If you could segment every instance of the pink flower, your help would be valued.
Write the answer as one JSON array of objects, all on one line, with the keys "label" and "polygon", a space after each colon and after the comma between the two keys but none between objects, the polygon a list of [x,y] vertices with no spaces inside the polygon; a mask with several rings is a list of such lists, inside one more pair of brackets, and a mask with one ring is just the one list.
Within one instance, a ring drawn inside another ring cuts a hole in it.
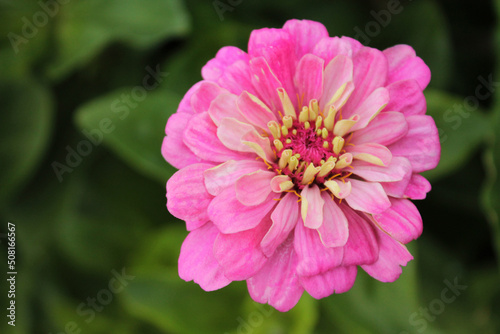
[{"label": "pink flower", "polygon": [[438,134],[433,118],[426,116],[426,102],[422,91],[430,81],[430,70],[409,45],[398,45],[382,51],[367,47],[348,37],[330,37],[322,24],[310,21],[290,20],[280,29],[261,29],[252,32],[247,53],[235,47],[224,47],[201,69],[204,80],[191,87],[181,102],[177,112],[168,119],[162,152],[167,162],[180,169],[167,183],[167,207],[173,215],[185,221],[190,232],[182,246],[179,261],[179,276],[186,281],[192,280],[208,291],[219,289],[236,280],[246,280],[250,295],[257,302],[268,303],[281,311],[288,311],[298,302],[304,290],[317,299],[347,291],[353,286],[359,266],[374,278],[384,282],[395,281],[412,256],[404,245],[422,234],[422,219],[416,207],[409,199],[423,199],[432,186],[419,173],[436,167],[441,156]]}]

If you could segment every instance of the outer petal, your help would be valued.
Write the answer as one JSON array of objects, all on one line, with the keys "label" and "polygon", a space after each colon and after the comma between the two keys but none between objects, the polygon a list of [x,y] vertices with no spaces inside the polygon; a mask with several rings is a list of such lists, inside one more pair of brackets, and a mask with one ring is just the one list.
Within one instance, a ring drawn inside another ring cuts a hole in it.
[{"label": "outer petal", "polygon": [[286,312],[296,305],[303,292],[303,288],[300,284],[298,276],[295,270],[297,263],[297,256],[293,249],[293,241],[289,239],[281,245],[258,273],[246,281],[250,295],[256,301],[262,303],[268,303],[281,312]]},{"label": "outer petal", "polygon": [[219,233],[217,229],[213,224],[209,222],[203,226],[189,233],[182,245],[178,262],[179,268],[179,276],[186,281],[193,281],[206,291],[211,291],[219,289],[229,284],[231,281],[224,276],[220,267],[214,256],[212,251],[215,239]]},{"label": "outer petal", "polygon": [[207,190],[211,195],[216,196],[228,187],[233,186],[238,178],[246,174],[254,172],[258,170],[267,170],[267,166],[262,161],[252,160],[241,160],[237,161],[231,160],[212,168],[208,169],[204,172],[205,184]]},{"label": "outer petal", "polygon": [[328,248],[324,246],[319,237],[317,231],[304,227],[303,223],[300,219],[295,229],[294,242],[294,247],[298,257],[297,272],[300,276],[310,276],[325,272],[341,264],[343,255],[343,247]]},{"label": "outer petal", "polygon": [[250,60],[250,67],[252,82],[258,97],[278,116],[278,110],[281,110],[281,101],[277,92],[277,89],[283,87],[282,83],[271,69],[265,58],[261,57],[257,57]]},{"label": "outer petal", "polygon": [[360,103],[354,111],[350,113],[346,112],[344,116],[345,118],[349,118],[354,115],[359,115],[360,117],[359,121],[351,128],[351,131],[354,131],[365,128],[385,107],[389,101],[389,94],[384,87],[379,87],[372,92],[364,101]]},{"label": "outer petal", "polygon": [[248,53],[252,58],[259,57],[264,57],[269,65],[271,70],[282,84],[289,95],[294,105],[297,105],[296,94],[293,82],[297,59],[295,55],[295,47],[294,42],[289,33],[281,29],[271,29],[265,28],[263,29],[255,30],[251,33],[248,46]]},{"label": "outer petal", "polygon": [[391,204],[383,188],[380,183],[372,182],[367,182],[354,179],[348,179],[351,181],[352,187],[350,195],[345,200],[353,209],[369,213],[381,213],[388,209]]},{"label": "outer petal", "polygon": [[295,75],[295,84],[300,101],[302,101],[302,105],[307,105],[311,99],[320,100],[323,90],[323,73],[324,61],[320,58],[311,54],[306,54],[299,62]]},{"label": "outer petal", "polygon": [[344,246],[348,239],[349,232],[347,219],[342,211],[332,199],[327,192],[323,192],[321,196],[325,202],[323,210],[323,222],[318,229],[319,236],[321,241],[325,247],[337,247]]},{"label": "outer petal", "polygon": [[239,113],[247,120],[247,122],[255,125],[261,128],[266,130],[268,129],[267,124],[271,121],[277,121],[277,119],[273,112],[261,101],[257,97],[252,95],[247,92],[243,92],[238,98],[237,103]]},{"label": "outer petal", "polygon": [[401,199],[391,198],[391,206],[388,210],[381,214],[374,215],[373,217],[380,227],[396,240],[404,244],[405,244],[417,238],[421,235],[423,228],[422,219],[418,210],[412,202],[406,199]]},{"label": "outer petal", "polygon": [[220,49],[217,53],[216,57],[207,62],[207,63],[202,69],[202,75],[204,79],[212,81],[217,82],[219,78],[223,75],[227,68],[234,63],[241,60],[248,62],[249,58],[248,54],[236,47],[231,46],[227,46]]},{"label": "outer petal", "polygon": [[393,143],[402,138],[408,133],[408,125],[405,116],[399,112],[381,112],[370,122],[369,126],[355,132],[350,143],[357,145],[367,143],[375,143],[386,146]]},{"label": "outer petal", "polygon": [[411,162],[414,172],[418,173],[435,168],[439,162],[441,149],[439,139],[439,134],[432,116],[422,115],[407,116],[407,121],[409,126],[409,130],[406,136],[397,142],[390,145],[389,148],[394,155],[407,157]]},{"label": "outer petal", "polygon": [[184,132],[184,142],[188,148],[201,158],[208,161],[219,162],[223,162],[229,160],[239,160],[251,157],[251,155],[245,154],[231,150],[222,144],[217,135],[217,128],[209,116],[208,112],[204,112],[193,117],[188,124]]},{"label": "outer petal", "polygon": [[401,80],[414,79],[418,82],[422,90],[426,88],[430,80],[431,75],[430,70],[420,57],[416,57],[414,49],[407,45],[397,45],[383,51],[389,62],[389,67],[388,84],[396,82]]},{"label": "outer petal", "polygon": [[295,46],[295,52],[298,60],[307,53],[310,53],[317,43],[323,38],[328,37],[328,32],[322,23],[306,20],[297,20],[293,19],[288,21],[284,24],[283,29],[288,32],[294,42]]},{"label": "outer petal", "polygon": [[253,206],[258,205],[264,202],[267,198],[271,192],[271,182],[272,178],[276,175],[274,172],[265,171],[261,170],[257,170],[257,171],[247,174],[239,178],[236,182],[235,186],[237,199],[244,205],[249,206]]},{"label": "outer petal", "polygon": [[200,227],[208,221],[207,209],[213,197],[207,192],[204,184],[203,175],[204,171],[214,166],[210,164],[201,163],[191,165],[182,169],[177,172],[168,180],[166,188],[167,207],[171,214],[178,218],[186,221],[187,230],[193,230]]},{"label": "outer petal", "polygon": [[223,118],[232,118],[242,122],[246,122],[246,120],[238,111],[236,107],[237,96],[233,94],[221,94],[214,99],[211,104],[209,108],[208,112],[213,122],[218,126],[219,126]]},{"label": "outer petal", "polygon": [[386,87],[390,96],[390,101],[386,107],[386,110],[391,111],[398,111],[402,113],[406,116],[417,115],[422,115],[426,113],[427,104],[422,89],[416,80],[410,79],[395,82]]},{"label": "outer petal", "polygon": [[392,159],[392,154],[390,150],[386,147],[382,145],[374,143],[366,143],[353,146],[346,146],[345,148],[347,152],[352,154],[354,159],[365,161],[379,166],[388,166]]},{"label": "outer petal", "polygon": [[221,94],[227,94],[228,92],[226,89],[222,88],[216,84],[211,82],[206,81],[202,81],[197,88],[192,94],[190,101],[192,109],[195,113],[201,113],[209,110],[210,105],[215,98]]},{"label": "outer petal", "polygon": [[380,230],[376,228],[379,247],[379,257],[377,261],[370,265],[363,265],[361,266],[369,275],[382,282],[393,282],[401,275],[402,271],[401,266],[405,266],[407,262],[413,259],[412,255],[409,252],[406,247]]},{"label": "outer petal", "polygon": [[230,187],[221,192],[219,195],[214,198],[208,207],[208,215],[221,232],[226,234],[239,232],[255,228],[275,205],[277,202],[273,200],[281,195],[272,192],[264,203],[254,206],[246,206],[240,203],[236,198],[235,188]]},{"label": "outer petal", "polygon": [[385,86],[387,75],[387,71],[388,67],[386,58],[382,52],[378,50],[366,47],[364,47],[356,53],[353,58],[354,80],[354,84],[356,88],[349,99],[344,108],[346,111],[354,109],[376,89],[376,88]]},{"label": "outer petal", "polygon": [[273,224],[261,242],[261,246],[262,250],[267,257],[270,257],[275,251],[288,237],[290,233],[295,227],[299,218],[299,206],[297,202],[297,196],[292,193],[287,193],[279,202],[271,215],[271,217]]},{"label": "outer petal", "polygon": [[343,267],[338,267],[317,275],[309,276],[300,276],[300,282],[305,289],[313,298],[320,299],[329,296],[334,293],[343,293],[351,289],[354,284],[357,272],[357,266],[350,266],[346,267],[342,266]]},{"label": "outer petal", "polygon": [[388,166],[378,166],[362,161],[357,160],[352,162],[353,170],[352,169],[353,174],[357,175],[368,181],[377,182],[390,182],[399,181],[403,180],[406,176],[411,176],[412,172],[412,168],[410,163],[407,158],[399,157],[394,157],[391,162]]},{"label": "outer petal", "polygon": [[251,76],[249,61],[247,60],[241,60],[235,62],[227,68],[223,75],[219,78],[218,82],[220,86],[225,88],[235,95],[238,95],[245,91],[255,94],[255,90],[252,83]]},{"label": "outer petal", "polygon": [[167,122],[166,131],[167,136],[164,139],[162,145],[162,154],[166,161],[170,163],[173,166],[179,169],[197,162],[202,162],[203,160],[195,155],[183,142],[183,132],[193,115],[186,113],[176,113],[171,116]]},{"label": "outer petal", "polygon": [[431,185],[428,180],[424,177],[418,174],[413,174],[409,183],[405,191],[405,196],[406,196],[412,199],[425,199],[426,195],[431,189]]},{"label": "outer petal", "polygon": [[344,249],[344,254],[342,262],[342,266],[346,266],[367,264],[371,264],[377,260],[379,251],[375,232],[371,222],[354,211],[347,206],[343,204],[340,206],[349,222],[349,237]]},{"label": "outer petal", "polygon": [[328,63],[338,55],[343,55],[351,58],[359,49],[363,47],[361,43],[356,40],[344,36],[340,38],[338,37],[326,37],[320,40],[315,46],[311,53],[320,57],[325,60],[325,63]]},{"label": "outer petal", "polygon": [[339,89],[353,80],[353,63],[351,59],[343,55],[339,55],[332,59],[325,68],[324,79],[323,95],[319,101],[321,109],[325,110],[329,105],[333,104],[337,107],[341,107],[345,102],[346,98],[350,95],[354,86],[352,84],[347,87],[349,88],[344,88],[347,92],[343,99],[338,98],[342,103],[335,103],[335,98],[340,96]]},{"label": "outer petal", "polygon": [[312,229],[316,229],[322,225],[323,219],[323,209],[324,201],[321,195],[319,187],[314,184],[304,188],[301,193],[302,198],[301,205],[301,212],[302,218],[305,226]]},{"label": "outer petal", "polygon": [[227,234],[220,233],[216,240],[213,248],[216,259],[223,268],[224,273],[226,277],[232,280],[242,280],[247,279],[257,273],[262,267],[266,263],[267,259],[264,255],[259,246],[265,234],[271,225],[270,216],[266,216],[255,228],[237,233]]}]

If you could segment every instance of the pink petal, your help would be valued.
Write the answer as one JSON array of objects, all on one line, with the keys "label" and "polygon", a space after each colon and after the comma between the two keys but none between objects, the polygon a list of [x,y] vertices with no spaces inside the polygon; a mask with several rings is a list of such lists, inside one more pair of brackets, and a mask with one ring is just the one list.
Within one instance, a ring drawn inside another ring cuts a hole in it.
[{"label": "pink petal", "polygon": [[259,57],[264,57],[268,64],[271,70],[275,75],[289,95],[294,105],[297,105],[295,88],[293,82],[296,65],[295,47],[294,42],[289,33],[281,29],[271,29],[266,28],[255,30],[251,33],[248,46],[248,53],[252,58]]},{"label": "pink petal", "polygon": [[326,247],[337,247],[344,246],[348,239],[349,232],[347,219],[342,211],[332,199],[326,191],[321,194],[324,201],[323,224],[317,229],[322,243]]},{"label": "pink petal", "polygon": [[220,267],[213,254],[213,247],[215,239],[219,233],[216,227],[210,222],[203,226],[189,233],[182,245],[178,262],[179,276],[186,281],[193,281],[206,291],[211,291],[216,290],[228,285],[231,281],[224,276]]},{"label": "pink petal", "polygon": [[353,57],[354,83],[355,89],[351,96],[344,107],[345,111],[353,110],[373,92],[376,88],[385,86],[387,75],[387,59],[381,51],[363,46]]},{"label": "pink petal", "polygon": [[439,139],[439,134],[432,116],[422,115],[407,116],[407,121],[409,126],[409,130],[406,136],[402,139],[390,145],[389,148],[394,155],[407,157],[411,162],[414,172],[418,173],[435,168],[439,162],[441,149]]},{"label": "pink petal", "polygon": [[285,312],[294,307],[299,300],[303,292],[303,288],[300,284],[298,275],[296,273],[297,257],[293,249],[293,244],[290,238],[281,245],[258,273],[246,281],[250,295],[255,302],[264,303],[268,303],[281,312]]},{"label": "pink petal", "polygon": [[313,99],[320,100],[323,90],[323,73],[324,61],[320,58],[311,54],[307,54],[301,58],[297,67],[294,81],[301,102],[302,100],[302,105],[306,105]]},{"label": "pink petal", "polygon": [[301,276],[300,281],[305,290],[314,298],[319,299],[330,296],[334,293],[343,293],[351,289],[354,284],[356,278],[357,270],[357,266],[351,266],[345,267],[344,266],[335,268],[323,273],[311,276]]},{"label": "pink petal", "polygon": [[261,57],[251,59],[250,63],[250,67],[252,82],[258,97],[278,116],[278,110],[281,110],[281,101],[276,89],[284,87],[277,77],[271,70],[265,58]]},{"label": "pink petal", "polygon": [[[320,108],[324,110],[329,106],[337,92],[343,85],[353,80],[353,64],[351,59],[343,55],[339,55],[327,64],[324,74],[324,80],[323,95],[320,100]],[[346,89],[347,97],[350,95],[354,86],[351,85],[349,89]],[[345,99],[339,99],[343,103],[334,103],[334,105],[339,106],[345,102]]]},{"label": "pink petal", "polygon": [[213,197],[207,192],[204,184],[203,175],[204,171],[214,166],[212,164],[201,163],[188,166],[176,172],[168,181],[166,187],[167,207],[171,214],[180,219],[186,221],[187,230],[193,230],[200,227],[208,221],[207,209]]},{"label": "pink petal", "polygon": [[379,113],[386,105],[389,101],[389,94],[384,87],[379,87],[372,92],[364,101],[362,101],[354,111],[350,113],[346,112],[343,116],[346,118],[349,118],[354,115],[359,115],[360,117],[359,121],[351,128],[351,131],[356,131],[365,128]]},{"label": "pink petal", "polygon": [[426,113],[427,104],[421,88],[417,81],[411,79],[394,82],[386,87],[390,96],[390,101],[384,110],[391,111],[398,111],[402,113],[406,116],[415,115],[422,115]]},{"label": "pink petal", "polygon": [[371,222],[354,211],[342,203],[341,208],[349,222],[349,237],[345,246],[343,247],[344,251],[342,266],[360,265],[365,264],[370,264],[376,261],[378,257],[378,247],[377,240],[374,229]]},{"label": "pink petal", "polygon": [[382,282],[393,282],[398,278],[402,272],[401,266],[405,266],[408,262],[414,258],[412,256],[408,251],[406,247],[397,241],[393,239],[388,235],[377,228],[376,230],[379,247],[379,255],[378,259],[375,263],[368,265],[363,265],[361,266],[369,275]]},{"label": "pink petal", "polygon": [[396,240],[404,244],[416,239],[421,235],[423,228],[421,215],[416,207],[410,200],[391,198],[391,206],[388,210],[381,214],[374,215],[373,217],[380,227]]},{"label": "pink petal", "polygon": [[204,112],[194,116],[189,122],[184,132],[184,142],[191,151],[199,157],[207,161],[222,162],[229,160],[240,160],[252,156],[231,150],[222,144],[217,135],[217,128],[209,116],[208,112]]},{"label": "pink petal", "polygon": [[298,199],[294,193],[287,193],[278,203],[271,216],[273,224],[261,242],[261,246],[262,250],[267,257],[270,257],[275,251],[288,237],[290,233],[296,226],[299,216],[299,206],[297,201]]},{"label": "pink petal", "polygon": [[220,49],[217,53],[216,57],[207,62],[207,63],[202,69],[202,75],[204,79],[216,82],[223,74],[227,68],[227,67],[240,60],[246,61],[248,62],[249,58],[248,54],[236,47],[231,46],[227,46]]},{"label": "pink petal", "polygon": [[316,230],[306,228],[300,218],[295,228],[294,241],[294,247],[298,257],[297,272],[300,276],[310,276],[325,272],[341,264],[343,256],[343,247],[334,247],[328,248],[324,246],[320,239],[319,235]]},{"label": "pink petal", "polygon": [[422,90],[425,89],[430,81],[431,75],[430,70],[420,57],[416,57],[414,49],[407,45],[397,45],[383,51],[384,55],[387,57],[389,65],[389,73],[387,83],[390,84],[401,80],[414,79],[417,81]]},{"label": "pink petal", "polygon": [[238,98],[237,103],[238,110],[240,114],[249,123],[253,124],[267,131],[268,129],[267,124],[271,121],[277,121],[277,119],[273,112],[261,101],[255,96],[251,95],[247,92],[243,92]]},{"label": "pink petal", "polygon": [[225,88],[233,94],[238,95],[242,93],[243,91],[247,91],[252,94],[256,94],[255,90],[252,83],[252,78],[250,70],[250,65],[248,60],[241,60],[234,63],[228,67],[220,78],[219,77],[218,83],[220,86]]},{"label": "pink petal", "polygon": [[255,131],[255,128],[247,123],[241,122],[233,118],[225,118],[220,121],[220,125],[217,129],[217,136],[222,144],[231,150],[241,152],[253,152],[253,150],[243,143],[243,138],[246,134],[250,132]]},{"label": "pink petal", "polygon": [[297,20],[293,19],[288,21],[284,24],[283,29],[288,32],[294,42],[295,46],[295,52],[297,56],[297,59],[299,59],[304,55],[311,52],[311,51],[319,41],[323,38],[328,37],[328,32],[324,26],[321,23],[307,20]]},{"label": "pink petal", "polygon": [[408,131],[408,125],[405,116],[399,112],[394,112],[384,111],[379,114],[370,122],[369,126],[355,132],[350,143],[357,145],[367,143],[377,143],[385,146],[391,144],[404,137]]},{"label": "pink petal", "polygon": [[382,145],[374,143],[366,143],[353,146],[346,146],[345,148],[347,152],[352,154],[354,159],[362,160],[373,164],[381,166],[385,166],[389,165],[392,159],[392,155],[390,150],[386,147]]},{"label": "pink petal", "polygon": [[324,200],[321,195],[319,187],[315,184],[304,187],[301,192],[302,201],[301,202],[301,216],[305,226],[312,229],[316,229],[320,227],[323,221],[323,210]]},{"label": "pink petal", "polygon": [[407,158],[399,157],[394,157],[391,162],[388,166],[377,166],[363,161],[357,160],[352,162],[351,166],[353,166],[353,174],[357,175],[368,181],[377,182],[388,182],[401,181],[407,176],[412,174],[412,168],[410,163]]},{"label": "pink petal", "polygon": [[413,174],[404,195],[412,199],[425,199],[426,195],[431,189],[431,185],[428,180],[424,177],[418,174]]},{"label": "pink petal", "polygon": [[211,195],[216,196],[228,187],[233,186],[238,178],[246,174],[254,172],[258,170],[267,170],[267,166],[262,161],[252,160],[239,160],[237,161],[231,160],[212,168],[208,169],[204,172],[205,184],[207,190]]},{"label": "pink petal", "polygon": [[236,196],[239,202],[247,206],[253,206],[258,205],[264,202],[267,198],[271,192],[271,180],[276,174],[273,172],[258,170],[251,173],[241,176],[236,182]]},{"label": "pink petal", "polygon": [[389,196],[400,198],[404,197],[405,192],[412,176],[412,172],[411,165],[408,159],[401,157],[393,157],[394,160],[398,161],[401,159],[407,160],[404,163],[407,169],[409,164],[410,168],[406,170],[406,173],[400,181],[388,182],[382,182],[381,184],[383,187],[385,192]]},{"label": "pink petal", "polygon": [[351,194],[345,199],[349,206],[355,210],[371,213],[381,213],[388,209],[391,205],[391,204],[383,188],[379,183],[362,181],[354,179],[350,179],[352,186]]},{"label": "pink petal", "polygon": [[256,274],[262,267],[266,263],[267,259],[264,255],[259,246],[264,236],[271,224],[269,216],[263,218],[255,228],[237,233],[227,234],[220,233],[215,242],[213,248],[215,257],[223,269],[225,275],[228,279],[235,280],[244,280]]},{"label": "pink petal", "polygon": [[234,233],[251,229],[256,227],[268,213],[278,203],[273,199],[279,198],[280,194],[272,192],[264,203],[256,206],[246,206],[237,201],[235,189],[233,187],[229,187],[214,198],[208,207],[208,215],[209,217],[219,229],[223,233]]},{"label": "pink petal", "polygon": [[232,118],[242,122],[246,122],[246,119],[241,115],[236,107],[237,96],[230,94],[221,94],[214,99],[211,104],[208,111],[209,114],[214,123],[218,126],[220,126],[220,122],[225,118]]},{"label": "pink petal", "polygon": [[359,42],[350,38],[346,37],[325,37],[318,42],[311,53],[320,57],[325,60],[325,63],[328,63],[338,55],[343,55],[351,58],[362,46]]},{"label": "pink petal", "polygon": [[270,141],[268,137],[262,137],[255,129],[245,134],[242,138],[242,142],[246,145],[251,148],[253,152],[257,154],[259,157],[268,162],[275,162],[277,159],[276,154],[271,147]]},{"label": "pink petal", "polygon": [[220,87],[217,84],[203,80],[197,88],[193,93],[190,100],[192,108],[195,113],[200,113],[208,111],[211,103],[218,95],[222,94],[226,94],[229,92],[225,89]]},{"label": "pink petal", "polygon": [[207,81],[200,81],[193,85],[184,96],[181,101],[177,110],[177,114],[178,113],[194,114],[195,113],[192,107],[191,102],[191,98],[193,94],[197,91],[198,91],[199,87]]},{"label": "pink petal", "polygon": [[167,136],[163,140],[161,151],[164,158],[168,162],[173,166],[180,169],[194,163],[202,162],[203,160],[195,155],[183,142],[183,132],[193,115],[186,113],[179,113],[179,112],[172,115],[167,122],[166,131]]}]

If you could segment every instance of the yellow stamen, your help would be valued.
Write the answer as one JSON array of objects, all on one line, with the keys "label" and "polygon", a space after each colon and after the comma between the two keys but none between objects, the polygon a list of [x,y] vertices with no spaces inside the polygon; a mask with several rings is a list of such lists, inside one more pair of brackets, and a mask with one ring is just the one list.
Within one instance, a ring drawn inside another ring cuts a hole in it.
[{"label": "yellow stamen", "polygon": [[279,124],[275,121],[269,121],[267,125],[271,133],[275,139],[279,139],[281,137],[281,133]]},{"label": "yellow stamen", "polygon": [[288,116],[284,116],[282,120],[283,120],[283,124],[289,129],[293,126],[293,118],[291,116],[287,115]]},{"label": "yellow stamen", "polygon": [[310,128],[310,124],[309,121],[306,121],[304,124],[305,129],[309,129]]},{"label": "yellow stamen", "polygon": [[299,122],[303,123],[309,120],[309,114],[308,109],[307,107],[303,107],[303,108],[299,115]]},{"label": "yellow stamen", "polygon": [[322,165],[320,171],[318,175],[319,177],[323,177],[325,176],[333,170],[335,166],[335,163],[330,161],[331,162],[327,162]]},{"label": "yellow stamen", "polygon": [[292,150],[288,149],[283,151],[278,164],[280,169],[284,169],[288,163],[292,154]]},{"label": "yellow stamen", "polygon": [[288,129],[284,124],[281,128],[281,132],[283,136],[289,135],[288,134]]},{"label": "yellow stamen", "polygon": [[277,91],[283,107],[283,109],[285,116],[290,116],[294,118],[296,118],[297,117],[294,106],[289,97],[286,91],[282,88],[278,88]]},{"label": "yellow stamen", "polygon": [[353,126],[357,123],[359,119],[359,115],[354,115],[348,119],[340,120],[335,124],[334,131],[333,131],[335,135],[339,136],[343,136],[347,134]]},{"label": "yellow stamen", "polygon": [[308,184],[314,180],[316,174],[318,174],[321,168],[319,167],[315,167],[313,163],[310,163],[306,169],[303,177],[302,184]]},{"label": "yellow stamen", "polygon": [[293,135],[297,135],[297,130],[295,129],[293,129],[292,132]]},{"label": "yellow stamen", "polygon": [[316,99],[312,99],[309,103],[309,111],[310,119],[313,120],[317,118],[319,114],[319,107],[318,102]]},{"label": "yellow stamen", "polygon": [[336,169],[340,169],[344,168],[348,166],[352,163],[352,154],[348,153],[345,153],[339,157],[339,161],[337,162],[335,167]]},{"label": "yellow stamen", "polygon": [[275,139],[273,142],[274,145],[278,151],[281,151],[283,149],[283,145],[282,143],[279,139]]},{"label": "yellow stamen", "polygon": [[284,141],[288,144],[291,144],[291,139],[286,139],[286,141]]},{"label": "yellow stamen", "polygon": [[298,160],[295,156],[291,156],[293,157],[290,157],[289,162],[289,168],[292,172],[293,171],[297,168],[298,164]]},{"label": "yellow stamen", "polygon": [[329,134],[327,129],[326,128],[322,128],[322,138],[325,139],[327,138]]},{"label": "yellow stamen", "polygon": [[318,129],[319,131],[323,120],[322,116],[317,116],[315,123],[315,128],[316,132]]},{"label": "yellow stamen", "polygon": [[334,127],[334,126],[336,111],[334,106],[331,106],[329,110],[328,115],[325,119],[324,122],[325,128],[330,131],[332,131]]},{"label": "yellow stamen", "polygon": [[344,145],[345,139],[339,136],[336,136],[333,140],[332,144],[333,146],[333,152],[338,155],[341,151]]},{"label": "yellow stamen", "polygon": [[323,144],[323,148],[328,149],[329,147],[329,143],[326,141],[324,141]]}]

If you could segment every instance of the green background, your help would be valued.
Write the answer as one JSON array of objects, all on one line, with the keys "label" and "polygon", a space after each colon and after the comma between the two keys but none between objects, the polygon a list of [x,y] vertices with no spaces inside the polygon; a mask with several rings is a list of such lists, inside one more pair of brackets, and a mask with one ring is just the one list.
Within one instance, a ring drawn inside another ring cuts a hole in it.
[{"label": "green background", "polygon": [[[386,1],[338,1],[162,0],[63,0],[56,1],[1,0],[0,13],[0,258],[7,263],[7,222],[16,224],[17,249],[16,328],[9,327],[2,311],[0,333],[318,333],[498,333],[500,329],[500,280],[498,262],[500,251],[500,137],[500,70],[500,36],[497,23],[500,12],[500,1],[402,0],[399,12],[380,24],[375,17],[389,7]],[[189,87],[201,79],[200,69],[222,46],[235,45],[245,50],[251,30],[266,27],[280,27],[290,18],[306,18],[322,22],[332,35],[356,36],[356,28],[366,33],[368,38],[357,36],[366,45],[383,49],[399,43],[410,44],[431,68],[433,78],[426,92],[429,114],[434,117],[441,134],[442,158],[439,166],[426,174],[434,186],[425,201],[415,201],[424,219],[424,234],[408,246],[414,256],[397,282],[390,284],[379,283],[361,271],[352,290],[317,301],[305,294],[295,308],[284,314],[251,301],[244,282],[236,282],[219,291],[207,293],[192,282],[186,283],[177,276],[177,259],[181,243],[187,234],[183,222],[171,217],[165,207],[165,181],[176,171],[161,158],[160,149],[166,122]],[[167,73],[157,87],[147,92],[142,101],[123,102],[123,96],[139,92],[149,68]],[[119,293],[109,295],[109,282],[122,270],[133,277]],[[442,291],[454,280],[465,287],[452,303],[442,303]],[[2,266],[0,289],[1,310],[7,308],[6,266]],[[87,298],[106,298],[106,305],[98,304],[92,317]],[[67,162],[69,151],[79,149],[87,154]],[[95,144],[85,147],[85,131],[94,133]],[[66,166],[59,179],[54,170],[54,162]],[[98,131],[107,117],[108,124]]]}]

